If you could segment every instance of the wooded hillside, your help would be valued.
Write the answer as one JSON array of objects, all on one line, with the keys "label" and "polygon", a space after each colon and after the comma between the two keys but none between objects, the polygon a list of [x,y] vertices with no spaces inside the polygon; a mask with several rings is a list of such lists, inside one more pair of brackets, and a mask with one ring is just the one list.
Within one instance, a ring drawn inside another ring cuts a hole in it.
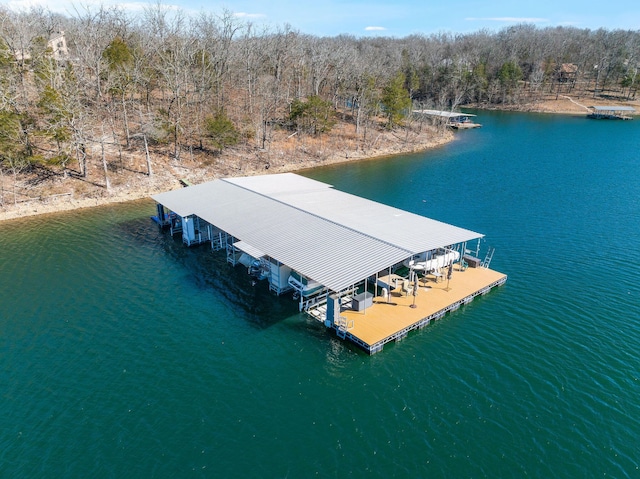
[{"label": "wooded hillside", "polygon": [[640,61],[640,31],[587,30],[568,27],[540,28],[523,24],[496,32],[482,31],[470,34],[414,35],[404,38],[313,37],[284,26],[270,30],[240,20],[228,11],[190,15],[154,4],[137,16],[112,8],[76,11],[72,16],[60,16],[41,9],[17,13],[0,6],[0,206],[33,197],[32,189],[46,183],[50,195],[70,191],[91,196],[141,178],[148,182],[166,167],[184,168],[185,175],[201,168],[211,174],[232,174],[298,162],[304,167],[308,158],[347,157],[375,152],[382,142],[425,144],[419,136],[437,137],[439,129],[410,116],[412,108],[454,109],[464,104],[493,108],[513,108],[561,95],[622,101],[636,99]]}]

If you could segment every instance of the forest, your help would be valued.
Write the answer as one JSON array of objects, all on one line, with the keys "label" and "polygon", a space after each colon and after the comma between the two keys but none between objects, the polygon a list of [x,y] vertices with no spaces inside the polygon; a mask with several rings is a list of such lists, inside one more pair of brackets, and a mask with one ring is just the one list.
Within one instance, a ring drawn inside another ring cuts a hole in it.
[{"label": "forest", "polygon": [[640,31],[556,27],[540,28],[526,23],[495,31],[479,31],[469,34],[444,33],[398,37],[316,37],[294,30],[290,26],[266,27],[243,21],[227,10],[193,15],[157,3],[135,15],[118,8],[102,7],[78,9],[66,17],[41,8],[17,12],[0,5],[0,206],[33,198],[33,189],[40,184],[57,184],[48,190],[51,195],[73,189],[79,194],[95,195],[110,191],[115,183],[126,185],[132,177],[149,178],[168,165],[186,165],[226,173],[244,170],[241,163],[254,161],[264,169],[277,164],[277,155],[326,155],[328,150],[346,149],[366,151],[387,134],[403,142],[418,134],[438,135],[439,128],[412,117],[413,109],[455,110],[462,105],[484,108],[515,109],[561,95],[625,102],[635,100],[640,79]]}]

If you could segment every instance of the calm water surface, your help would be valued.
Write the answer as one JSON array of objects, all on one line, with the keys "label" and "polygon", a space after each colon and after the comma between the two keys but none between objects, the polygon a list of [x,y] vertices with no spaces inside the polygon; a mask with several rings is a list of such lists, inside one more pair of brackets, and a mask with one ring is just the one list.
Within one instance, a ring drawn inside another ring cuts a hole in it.
[{"label": "calm water surface", "polygon": [[274,298],[262,286],[252,287],[245,272],[226,265],[224,256],[203,247],[189,249],[156,228],[149,219],[154,205],[148,201],[0,223],[0,411],[0,477],[380,477],[640,477],[640,287],[637,256],[640,249],[640,121],[608,122],[569,117],[480,112],[483,129],[458,133],[456,142],[428,153],[306,171],[305,175],[334,184],[336,188],[487,234],[485,244],[497,247],[492,267],[509,275],[507,284],[372,357],[342,342],[317,323],[299,314],[289,297]]}]

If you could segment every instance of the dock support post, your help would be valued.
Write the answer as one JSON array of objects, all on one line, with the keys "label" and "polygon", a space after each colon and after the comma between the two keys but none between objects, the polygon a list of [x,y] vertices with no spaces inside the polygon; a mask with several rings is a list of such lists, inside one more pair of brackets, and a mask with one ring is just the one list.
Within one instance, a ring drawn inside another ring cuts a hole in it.
[{"label": "dock support post", "polygon": [[416,302],[416,298],[418,290],[419,285],[418,281],[418,277],[417,274],[414,273],[415,276],[414,277],[415,279],[413,289],[413,302],[410,306],[410,307],[415,309],[417,307]]}]

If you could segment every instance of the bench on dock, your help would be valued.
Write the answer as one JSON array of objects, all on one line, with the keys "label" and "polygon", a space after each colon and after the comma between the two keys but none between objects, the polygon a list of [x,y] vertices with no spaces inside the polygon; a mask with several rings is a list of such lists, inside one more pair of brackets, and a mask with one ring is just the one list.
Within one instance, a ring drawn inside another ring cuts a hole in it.
[{"label": "bench on dock", "polygon": [[469,268],[478,268],[480,267],[482,262],[479,258],[469,255],[465,254],[462,258],[464,262],[466,262]]}]

